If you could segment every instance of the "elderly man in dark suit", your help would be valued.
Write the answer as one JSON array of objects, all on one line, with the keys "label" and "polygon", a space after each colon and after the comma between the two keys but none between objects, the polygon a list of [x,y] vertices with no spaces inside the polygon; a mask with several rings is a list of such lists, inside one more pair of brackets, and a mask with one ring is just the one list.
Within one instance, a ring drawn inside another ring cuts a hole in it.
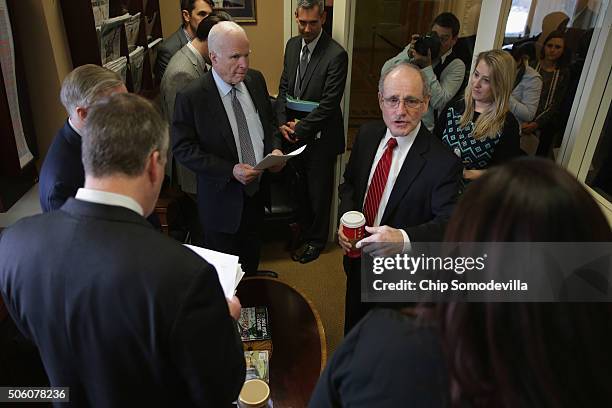
[{"label": "elderly man in dark suit", "polygon": [[154,70],[157,80],[161,81],[167,66],[172,56],[194,38],[199,24],[205,18],[213,12],[214,4],[212,0],[181,0],[181,16],[183,23],[176,31],[162,42],[158,47]]},{"label": "elderly man in dark suit", "polygon": [[208,41],[212,70],[193,82],[177,94],[172,129],[173,153],[178,161],[196,173],[198,179],[197,192],[200,219],[204,233],[204,245],[212,249],[237,255],[246,273],[256,273],[260,255],[260,238],[266,195],[266,183],[261,170],[255,170],[254,166],[268,153],[280,155],[280,141],[274,125],[272,109],[264,78],[260,72],[249,69],[249,41],[242,27],[226,20],[214,26],[209,35]]},{"label": "elderly man in dark suit", "polygon": [[[279,94],[277,104],[277,119],[282,134],[288,143],[297,147],[307,144],[306,150],[292,162],[301,176],[301,194],[300,205],[298,209],[299,221],[305,245],[291,257],[296,261],[306,263],[317,259],[328,240],[335,163],[337,155],[344,152],[345,147],[343,118],[340,104],[343,96],[347,74],[348,58],[346,51],[326,33],[322,29],[326,17],[323,0],[299,0],[295,14],[300,35],[292,38],[287,42],[284,59],[284,67],[279,86]],[[288,103],[288,97],[315,102],[319,105],[307,114]]]},{"label": "elderly man in dark suit", "polygon": [[[213,13],[204,19],[198,26],[194,39],[178,51],[171,59],[163,76],[160,88],[160,94],[162,101],[162,110],[170,125],[173,119],[176,94],[187,85],[207,72],[210,62],[208,48],[208,36],[210,31],[214,25],[221,21],[226,21],[225,17]],[[196,193],[196,179],[195,174],[181,165],[177,164],[177,179],[183,191],[195,195]]]},{"label": "elderly man in dark suit", "polygon": [[[442,239],[445,226],[450,216],[458,195],[462,166],[458,158],[427,130],[420,120],[427,111],[430,95],[424,76],[418,67],[404,62],[383,69],[379,84],[379,102],[384,122],[375,122],[363,125],[358,131],[344,175],[344,182],[339,186],[340,215],[352,210],[364,212],[369,236],[361,241],[360,246],[388,242],[401,243],[438,241]],[[345,317],[345,334],[369,311],[368,305],[361,303],[360,273],[361,259],[344,256],[344,267],[347,278]],[[352,246],[340,226],[338,233],[340,246],[347,252]]]},{"label": "elderly man in dark suit", "polygon": [[81,137],[87,118],[89,106],[101,98],[116,93],[128,92],[118,73],[91,63],[76,68],[68,74],[62,83],[60,98],[69,116],[64,125],[55,137],[48,151],[40,172],[39,191],[40,204],[43,212],[59,209],[69,197],[74,197],[78,189],[83,186],[85,178],[81,157]]},{"label": "elderly man in dark suit", "polygon": [[37,345],[52,386],[69,387],[71,405],[97,407],[141,406],[226,407],[237,397],[245,377],[245,360],[235,321],[241,312],[237,298],[226,300],[214,268],[190,250],[171,239],[154,231],[143,217],[153,210],[163,178],[168,144],[168,126],[150,102],[134,94],[120,94],[100,102],[90,108],[83,138],[83,159],[86,175],[85,186],[58,211],[24,219],[5,231],[0,240],[0,289],[12,317],[23,334]]}]

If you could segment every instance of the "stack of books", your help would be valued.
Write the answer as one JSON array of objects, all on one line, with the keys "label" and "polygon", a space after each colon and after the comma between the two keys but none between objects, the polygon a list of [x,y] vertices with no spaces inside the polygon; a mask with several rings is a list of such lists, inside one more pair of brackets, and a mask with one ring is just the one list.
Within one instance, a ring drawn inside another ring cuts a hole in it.
[{"label": "stack of books", "polygon": [[243,343],[246,363],[246,380],[258,378],[269,383],[269,363],[272,353],[272,343],[269,318],[267,308],[263,306],[243,308],[238,323],[239,329]]}]

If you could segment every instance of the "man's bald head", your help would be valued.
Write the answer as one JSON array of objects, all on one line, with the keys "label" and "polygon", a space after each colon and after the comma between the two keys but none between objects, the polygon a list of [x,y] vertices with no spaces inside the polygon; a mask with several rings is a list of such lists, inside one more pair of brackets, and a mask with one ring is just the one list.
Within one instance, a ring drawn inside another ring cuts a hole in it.
[{"label": "man's bald head", "polygon": [[211,29],[208,38],[208,46],[212,65],[215,72],[228,84],[235,85],[243,81],[249,67],[249,61],[250,47],[248,38],[243,28],[233,22],[225,21],[217,24]]},{"label": "man's bald head", "polygon": [[428,107],[430,91],[422,71],[414,65],[407,63],[400,63],[383,71],[379,84],[379,103],[384,121],[393,136],[398,137],[406,136],[417,127]]}]

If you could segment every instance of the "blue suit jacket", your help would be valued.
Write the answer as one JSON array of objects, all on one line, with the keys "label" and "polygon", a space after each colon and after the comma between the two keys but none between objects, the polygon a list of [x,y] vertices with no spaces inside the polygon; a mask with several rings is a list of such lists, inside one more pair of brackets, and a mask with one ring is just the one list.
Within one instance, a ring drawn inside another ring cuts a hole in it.
[{"label": "blue suit jacket", "polygon": [[83,165],[81,159],[81,137],[70,125],[67,120],[55,137],[48,151],[40,172],[39,187],[39,192],[40,202],[43,212],[47,212],[58,209],[64,204],[69,197],[74,197],[79,187],[83,187],[85,179]]},{"label": "blue suit jacket", "polygon": [[[49,212],[61,208],[68,199],[75,196],[78,189],[84,186],[85,179],[84,168],[82,162],[81,137],[66,120],[64,125],[53,140],[42,166],[39,181],[39,196],[42,212]],[[156,229],[161,229],[160,220],[156,214],[152,213],[147,219]]]}]

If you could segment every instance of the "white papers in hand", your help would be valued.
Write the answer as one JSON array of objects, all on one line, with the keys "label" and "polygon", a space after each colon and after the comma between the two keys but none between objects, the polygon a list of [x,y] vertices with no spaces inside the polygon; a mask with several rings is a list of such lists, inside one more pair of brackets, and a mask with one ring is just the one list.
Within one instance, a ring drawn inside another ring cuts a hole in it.
[{"label": "white papers in hand", "polygon": [[263,170],[284,163],[290,159],[298,155],[303,152],[306,147],[306,144],[300,148],[292,152],[285,155],[275,155],[269,154],[265,157],[258,163],[254,167],[254,169],[259,170]]},{"label": "white papers in hand", "polygon": [[237,286],[244,274],[238,261],[238,256],[233,255],[220,252],[196,246],[184,244],[185,246],[193,251],[209,263],[214,266],[217,272],[219,280],[226,298],[231,299],[234,295]]}]

